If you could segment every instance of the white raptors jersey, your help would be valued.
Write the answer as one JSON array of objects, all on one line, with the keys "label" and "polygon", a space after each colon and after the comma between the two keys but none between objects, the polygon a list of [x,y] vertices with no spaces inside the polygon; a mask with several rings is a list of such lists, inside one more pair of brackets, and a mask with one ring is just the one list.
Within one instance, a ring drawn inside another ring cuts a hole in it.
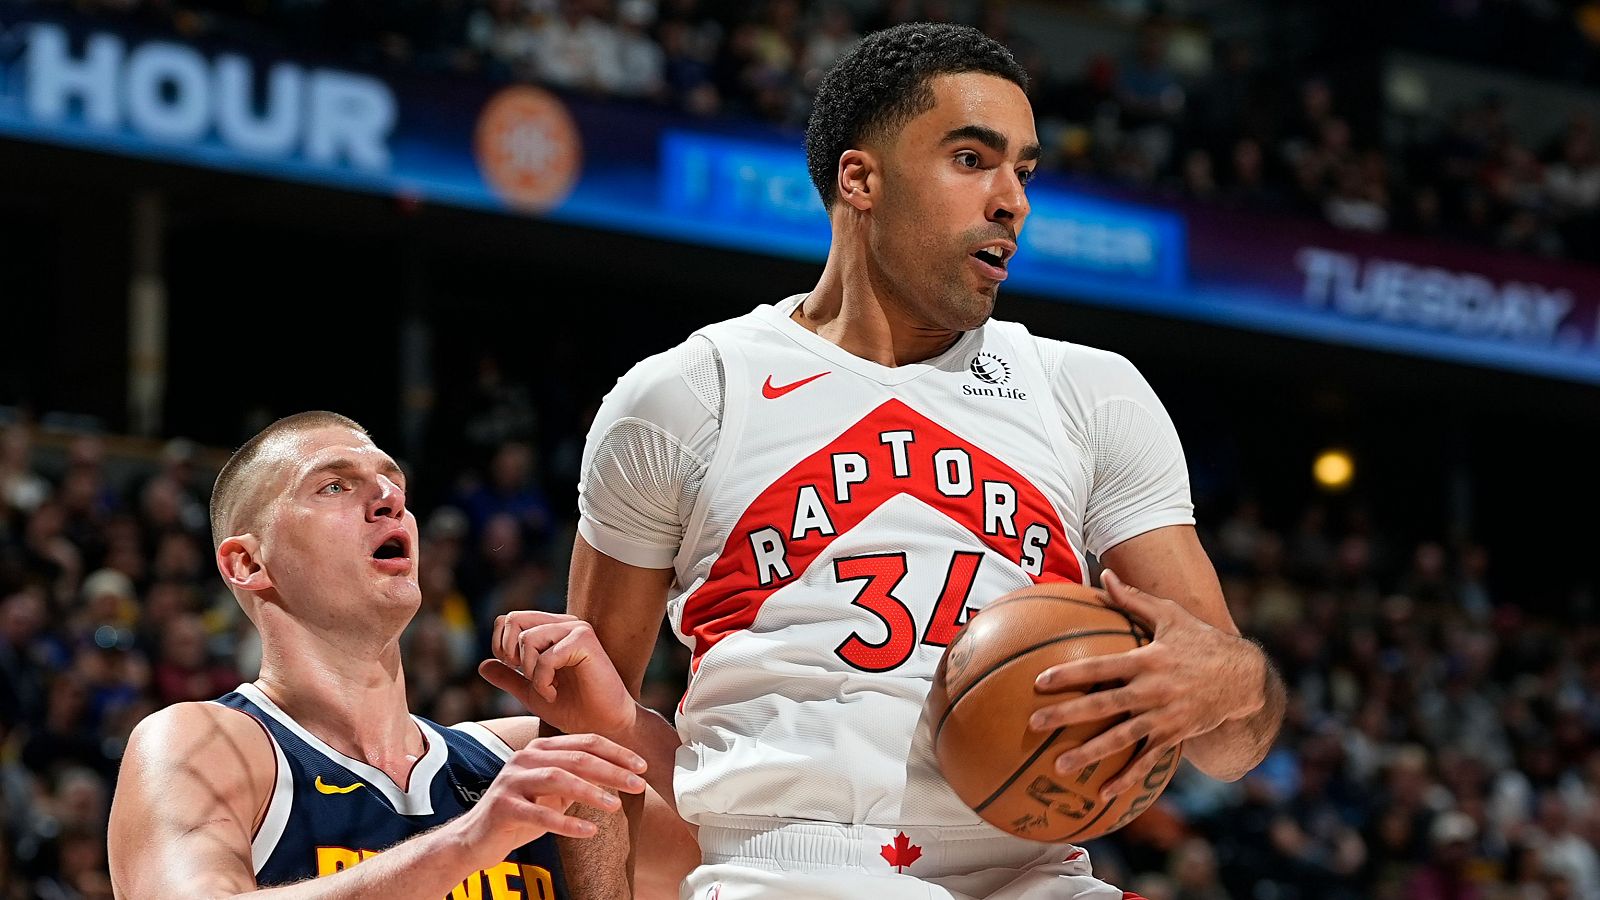
[{"label": "white raptors jersey", "polygon": [[[937,661],[960,626],[995,597],[1040,580],[1085,580],[1086,513],[1096,478],[1139,482],[1137,468],[1172,429],[1158,403],[1151,419],[1166,430],[1119,458],[1116,473],[1095,463],[1093,425],[1101,396],[1099,369],[1119,367],[1147,394],[1148,389],[1121,357],[1076,347],[1077,374],[1059,372],[1067,345],[1032,338],[1021,325],[994,321],[963,336],[947,352],[926,362],[889,368],[855,356],[790,320],[795,299],[701,330],[722,362],[722,402],[714,449],[683,517],[668,615],[675,632],[693,651],[692,674],[676,720],[682,739],[675,784],[681,814],[702,824],[730,815],[860,824],[950,827],[980,823],[937,772],[923,707]],[[1192,522],[1185,478],[1181,484],[1119,490],[1137,508],[1107,512],[1098,533],[1104,546],[1160,525]],[[605,517],[593,511],[599,476],[585,476],[584,537],[607,552]],[[610,421],[639,421],[638,409],[603,410],[590,444]],[[615,392],[637,397],[651,392],[626,383]]]}]

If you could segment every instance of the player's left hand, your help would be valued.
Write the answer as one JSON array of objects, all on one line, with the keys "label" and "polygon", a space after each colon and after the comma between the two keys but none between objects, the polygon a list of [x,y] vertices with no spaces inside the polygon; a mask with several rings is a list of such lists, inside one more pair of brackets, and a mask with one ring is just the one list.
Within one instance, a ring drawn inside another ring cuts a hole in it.
[{"label": "player's left hand", "polygon": [[1094,685],[1115,684],[1038,710],[1030,720],[1030,728],[1041,731],[1127,714],[1126,720],[1057,758],[1057,771],[1066,774],[1145,740],[1144,747],[1117,776],[1103,784],[1102,799],[1108,799],[1138,784],[1171,747],[1214,730],[1225,722],[1253,715],[1263,701],[1257,687],[1265,677],[1265,659],[1257,645],[1202,621],[1179,604],[1127,585],[1109,569],[1102,578],[1112,605],[1150,628],[1154,641],[1135,650],[1082,659],[1048,668],[1035,679],[1040,694],[1090,690]]},{"label": "player's left hand", "polygon": [[575,616],[535,611],[517,611],[497,617],[492,644],[495,658],[480,663],[479,672],[487,681],[518,698],[530,712],[569,734],[592,733],[615,738],[628,732],[636,722],[637,706],[589,623]]}]

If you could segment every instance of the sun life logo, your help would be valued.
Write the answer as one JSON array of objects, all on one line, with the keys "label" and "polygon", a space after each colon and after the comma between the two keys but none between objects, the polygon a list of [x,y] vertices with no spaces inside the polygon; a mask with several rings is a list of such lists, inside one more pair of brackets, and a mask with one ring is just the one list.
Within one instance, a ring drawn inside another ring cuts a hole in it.
[{"label": "sun life logo", "polygon": [[1006,384],[1010,378],[1010,367],[1003,359],[991,353],[981,352],[973,357],[969,365],[969,369],[974,376],[980,380],[989,384],[1000,385]]}]

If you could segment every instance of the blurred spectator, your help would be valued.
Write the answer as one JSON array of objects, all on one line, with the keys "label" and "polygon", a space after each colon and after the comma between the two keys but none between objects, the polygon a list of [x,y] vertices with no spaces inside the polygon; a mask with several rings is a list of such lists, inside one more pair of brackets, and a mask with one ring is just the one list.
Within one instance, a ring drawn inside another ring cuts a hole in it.
[{"label": "blurred spectator", "polygon": [[470,15],[467,28],[467,39],[469,47],[488,61],[492,72],[502,77],[529,75],[534,71],[535,41],[531,18],[518,0],[485,0],[484,4]]},{"label": "blurred spectator", "polygon": [[534,69],[539,78],[559,87],[601,93],[615,93],[622,86],[624,76],[617,30],[601,16],[604,0],[560,0],[557,14],[546,18],[534,29]]},{"label": "blurred spectator", "polygon": [[[1186,94],[1167,60],[1167,25],[1162,19],[1152,19],[1141,26],[1133,53],[1118,70],[1116,94],[1128,132],[1126,140],[1133,145],[1127,152],[1141,159],[1156,172],[1164,170],[1172,155],[1177,126],[1185,110]],[[1136,182],[1149,184],[1150,178],[1136,178]]]},{"label": "blurred spectator", "polygon": [[1478,829],[1471,817],[1455,810],[1438,815],[1430,829],[1431,852],[1428,862],[1412,877],[1405,895],[1414,900],[1482,900],[1485,896],[1480,886],[1471,881],[1470,865]]},{"label": "blurred spectator", "polygon": [[819,24],[806,37],[800,61],[801,82],[807,92],[814,92],[821,79],[837,60],[856,46],[861,39],[854,29],[850,10],[835,1],[824,5],[821,10]]},{"label": "blurred spectator", "polygon": [[39,722],[44,710],[46,664],[35,642],[46,624],[46,605],[41,591],[30,586],[0,600],[0,726]]},{"label": "blurred spectator", "polygon": [[1215,852],[1211,844],[1201,838],[1191,838],[1179,846],[1172,855],[1169,867],[1169,873],[1174,887],[1173,900],[1230,900],[1228,893],[1220,883]]},{"label": "blurred spectator", "polygon": [[1544,169],[1545,187],[1553,204],[1564,214],[1576,216],[1591,215],[1600,209],[1600,156],[1597,152],[1592,120],[1582,119],[1573,123],[1562,145],[1560,156]]},{"label": "blurred spectator", "polygon": [[1219,194],[1211,155],[1204,149],[1196,148],[1191,150],[1184,156],[1182,181],[1183,193],[1188,198],[1201,201],[1215,200]]},{"label": "blurred spectator", "polygon": [[10,425],[0,429],[0,501],[21,513],[32,513],[51,494],[51,487],[46,480],[31,469],[31,439],[26,429],[18,425]]},{"label": "blurred spectator", "polygon": [[701,116],[717,115],[721,108],[721,98],[714,79],[714,68],[710,59],[701,55],[696,49],[695,32],[691,24],[676,19],[661,23],[659,31],[664,60],[664,79],[670,94],[678,98],[684,111]]},{"label": "blurred spectator", "polygon": [[536,458],[531,445],[513,440],[501,446],[491,460],[488,479],[459,496],[457,504],[466,514],[472,533],[482,535],[491,519],[500,516],[507,517],[517,530],[517,539],[529,539],[536,549],[541,549],[551,534],[551,512],[543,491],[536,479]]},{"label": "blurred spectator", "polygon": [[1223,188],[1223,199],[1237,205],[1265,210],[1277,209],[1281,202],[1280,193],[1268,183],[1264,156],[1260,142],[1251,137],[1242,137],[1233,144],[1229,160],[1231,167],[1230,176]]},{"label": "blurred spectator", "polygon": [[526,385],[505,378],[498,360],[492,354],[479,358],[477,375],[469,394],[459,404],[465,418],[459,429],[471,447],[487,456],[495,448],[507,441],[525,441],[533,438],[537,423],[537,416]]},{"label": "blurred spectator", "polygon": [[208,637],[203,620],[192,614],[180,614],[170,619],[162,636],[160,656],[154,668],[155,697],[163,705],[184,701],[209,700],[227,693],[241,682],[239,674],[212,657],[207,648]]},{"label": "blurred spectator", "polygon": [[651,37],[648,30],[654,22],[655,10],[650,0],[621,0],[618,6],[616,39],[619,75],[614,91],[621,96],[654,99],[661,99],[665,88],[665,61],[662,49]]}]

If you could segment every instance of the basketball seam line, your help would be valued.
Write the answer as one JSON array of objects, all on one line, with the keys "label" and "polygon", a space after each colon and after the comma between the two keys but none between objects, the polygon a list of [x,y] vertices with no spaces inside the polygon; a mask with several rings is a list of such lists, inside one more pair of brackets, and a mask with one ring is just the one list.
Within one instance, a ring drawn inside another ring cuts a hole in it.
[{"label": "basketball seam line", "polygon": [[948,718],[960,701],[988,676],[1003,666],[1037,650],[1065,641],[1098,636],[1118,636],[1130,633],[1120,630],[1092,630],[1074,632],[1046,640],[1018,651],[1011,655],[993,663],[988,670],[969,684],[955,697],[951,699],[933,732],[933,737],[935,744]]},{"label": "basketball seam line", "polygon": [[[1100,810],[1093,818],[1065,837],[1061,838],[1062,841],[1069,842],[1095,825],[1109,812],[1115,801],[1103,803]],[[1140,738],[1134,746],[1133,752],[1129,757],[1130,761],[1138,755],[1148,743],[1148,738]]]},{"label": "basketball seam line", "polygon": [[1015,781],[1050,747],[1053,742],[1066,728],[1064,726],[1057,729],[1044,740],[1028,758],[1014,771],[1010,777],[979,805],[973,808],[975,812],[981,813],[991,804],[1010,788]]},{"label": "basketball seam line", "polygon": [[[990,604],[984,610],[992,609],[1008,603],[1026,600],[1046,600],[1069,603],[1096,609],[1106,610],[1117,613],[1129,622],[1131,629],[1136,632],[1143,633],[1147,631],[1143,624],[1134,619],[1121,609],[1105,604],[1087,601],[1075,598],[1043,593],[1041,594],[1029,594],[1010,598]],[[1076,582],[1066,581],[1059,582],[1048,581],[1038,584],[1080,584]],[[1147,637],[1146,642],[1152,638]]]}]

